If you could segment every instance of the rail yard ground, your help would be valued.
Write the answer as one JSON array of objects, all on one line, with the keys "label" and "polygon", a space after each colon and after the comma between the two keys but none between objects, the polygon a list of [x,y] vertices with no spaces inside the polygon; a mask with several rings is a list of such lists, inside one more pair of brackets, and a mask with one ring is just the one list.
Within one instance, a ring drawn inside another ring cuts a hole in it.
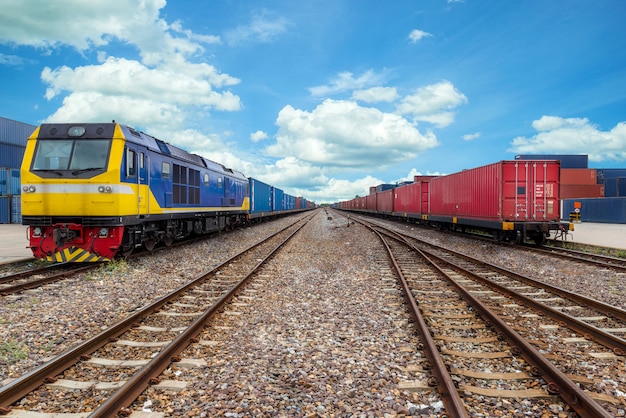
[{"label": "rail yard ground", "polygon": [[[141,396],[133,409],[152,410],[166,416],[307,416],[352,416],[356,417],[439,416],[443,407],[432,391],[411,389],[411,366],[422,360],[415,350],[419,340],[412,324],[402,307],[402,299],[390,273],[386,256],[374,235],[336,212],[321,210],[301,232],[302,236],[277,255],[252,291],[242,295],[204,331],[200,339],[206,343],[184,352],[184,358],[204,359],[203,366],[194,368],[171,368],[166,377],[193,382],[181,392],[151,388]],[[80,277],[15,296],[5,297],[0,306],[0,341],[11,342],[13,355],[0,358],[0,383],[17,377],[122,318],[129,312],[178,286],[294,218],[290,217],[211,237],[207,240],[160,254],[116,263]],[[609,277],[597,268],[561,265],[509,248],[504,248],[405,224],[396,224],[396,228],[510,268],[520,269],[552,283],[626,309],[626,282]],[[541,409],[534,403],[505,400],[498,403],[485,402],[480,416],[575,416],[546,401]],[[48,410],[55,410],[55,396],[51,390],[45,398],[25,401],[24,406],[47,405]],[[598,384],[626,386],[626,375],[612,375]],[[626,416],[623,406],[615,408],[616,416]],[[595,359],[583,358],[584,362],[592,365]]]},{"label": "rail yard ground", "polygon": [[[575,231],[569,233],[568,238],[568,242],[602,246],[626,250],[626,224],[611,224],[582,222],[575,224]],[[15,224],[0,224],[0,264],[4,263],[32,257],[32,252],[27,247],[28,243],[26,226]]]}]

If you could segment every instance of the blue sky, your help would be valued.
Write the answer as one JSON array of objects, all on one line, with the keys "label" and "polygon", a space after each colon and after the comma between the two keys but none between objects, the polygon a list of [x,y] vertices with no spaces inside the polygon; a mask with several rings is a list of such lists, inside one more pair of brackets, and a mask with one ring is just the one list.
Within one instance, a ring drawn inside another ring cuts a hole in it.
[{"label": "blue sky", "polygon": [[325,203],[367,194],[369,186],[411,179],[416,174],[446,174],[526,154],[588,154],[591,168],[626,167],[626,2],[622,0],[551,0],[499,1],[477,0],[322,0],[316,1],[174,0],[1,0],[0,19],[0,116],[26,123],[118,121],[284,189],[288,193]]}]

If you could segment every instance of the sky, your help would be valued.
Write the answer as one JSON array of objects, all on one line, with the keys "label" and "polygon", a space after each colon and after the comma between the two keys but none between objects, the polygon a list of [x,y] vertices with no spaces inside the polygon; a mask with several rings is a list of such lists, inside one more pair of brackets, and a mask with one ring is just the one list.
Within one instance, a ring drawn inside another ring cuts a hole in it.
[{"label": "sky", "polygon": [[321,203],[337,202],[368,194],[369,186],[412,180],[414,175],[442,175],[513,158],[519,154],[588,154],[590,168],[626,168],[626,0],[534,0],[512,1],[474,0],[256,0],[0,0],[0,116],[32,125],[48,122],[102,122],[117,121],[273,185],[290,194]]}]

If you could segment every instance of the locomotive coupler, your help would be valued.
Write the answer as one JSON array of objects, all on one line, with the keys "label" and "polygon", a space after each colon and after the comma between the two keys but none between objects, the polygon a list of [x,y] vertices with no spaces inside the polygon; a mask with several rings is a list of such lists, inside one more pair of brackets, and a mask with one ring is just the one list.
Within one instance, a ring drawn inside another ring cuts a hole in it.
[{"label": "locomotive coupler", "polygon": [[62,247],[65,243],[73,240],[80,236],[81,229],[80,225],[74,224],[59,224],[54,226],[53,235],[53,239],[57,247]]}]

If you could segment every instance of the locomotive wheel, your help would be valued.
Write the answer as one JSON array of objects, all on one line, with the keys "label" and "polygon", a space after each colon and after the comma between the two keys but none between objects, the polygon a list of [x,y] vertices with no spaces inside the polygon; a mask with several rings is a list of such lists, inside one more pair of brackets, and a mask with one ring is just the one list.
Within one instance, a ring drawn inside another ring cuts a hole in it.
[{"label": "locomotive wheel", "polygon": [[164,244],[169,247],[172,245],[174,241],[174,237],[170,236],[165,236],[163,239]]},{"label": "locomotive wheel", "polygon": [[134,249],[131,245],[129,248],[122,248],[120,252],[121,256],[127,258],[125,257],[129,257],[132,253]]},{"label": "locomotive wheel", "polygon": [[155,247],[156,243],[156,242],[154,239],[144,240],[143,244],[145,248],[148,252],[152,252]]}]

